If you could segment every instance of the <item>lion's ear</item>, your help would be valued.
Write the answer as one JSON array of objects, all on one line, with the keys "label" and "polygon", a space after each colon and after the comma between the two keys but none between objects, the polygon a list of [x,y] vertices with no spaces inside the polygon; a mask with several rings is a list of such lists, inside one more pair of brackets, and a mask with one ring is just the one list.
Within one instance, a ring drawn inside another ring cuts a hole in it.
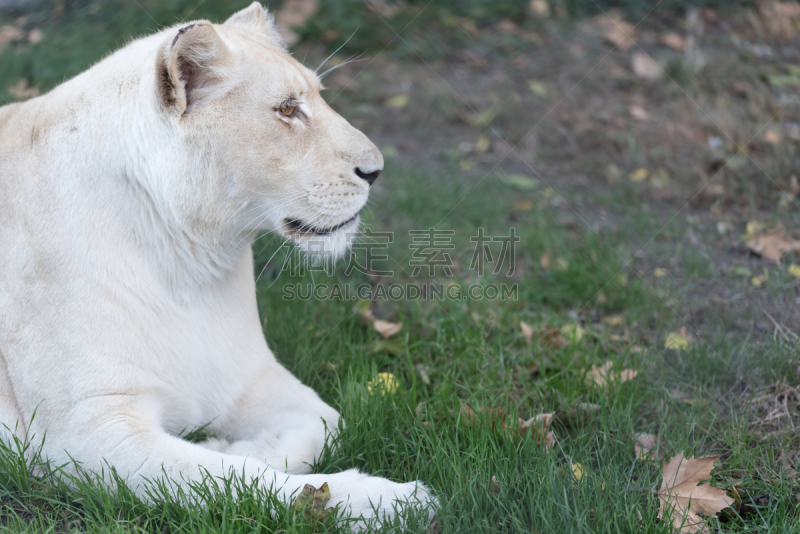
[{"label": "lion's ear", "polygon": [[237,12],[230,17],[224,24],[230,26],[238,27],[258,32],[263,34],[281,48],[285,48],[285,44],[278,32],[272,15],[258,2],[253,2],[250,6]]},{"label": "lion's ear", "polygon": [[210,23],[203,21],[190,24],[176,31],[160,48],[157,60],[157,80],[160,99],[163,107],[182,115],[190,111],[193,107],[218,94],[224,89],[226,79],[230,76],[229,64],[231,55],[228,49]]}]

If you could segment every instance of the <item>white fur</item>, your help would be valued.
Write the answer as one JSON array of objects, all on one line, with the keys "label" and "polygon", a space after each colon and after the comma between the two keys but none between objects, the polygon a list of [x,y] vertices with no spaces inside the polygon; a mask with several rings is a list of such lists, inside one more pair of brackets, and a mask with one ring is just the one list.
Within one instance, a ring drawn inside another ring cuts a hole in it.
[{"label": "white fur", "polygon": [[[382,168],[383,160],[374,145],[323,102],[316,76],[285,53],[264,10],[256,3],[221,26],[202,21],[178,35],[184,24],[136,41],[41,98],[0,108],[0,421],[9,428],[0,437],[47,436],[44,453],[59,465],[74,457],[87,469],[101,471],[105,460],[141,492],[143,478],[159,478],[163,469],[181,485],[201,478],[201,467],[220,477],[236,471],[269,487],[274,484],[285,499],[305,485],[329,483],[333,504],[347,503],[353,515],[373,516],[371,501],[390,517],[396,500],[427,504],[433,500],[421,482],[401,484],[351,471],[329,475],[306,474],[325,442],[324,426],[335,431],[340,415],[278,364],[264,340],[256,306],[251,241],[258,231],[272,230],[305,245],[313,238],[288,231],[284,220],[296,218],[326,229],[352,217],[367,201],[368,185],[354,174],[355,166],[369,171]],[[194,82],[178,83],[170,100],[159,89],[159,70],[170,64],[172,80],[192,60]],[[194,444],[178,439],[177,432],[211,422],[210,431],[229,440]],[[306,119],[276,117],[275,109],[288,93],[298,96]],[[337,254],[345,250],[358,221],[321,239]]]}]

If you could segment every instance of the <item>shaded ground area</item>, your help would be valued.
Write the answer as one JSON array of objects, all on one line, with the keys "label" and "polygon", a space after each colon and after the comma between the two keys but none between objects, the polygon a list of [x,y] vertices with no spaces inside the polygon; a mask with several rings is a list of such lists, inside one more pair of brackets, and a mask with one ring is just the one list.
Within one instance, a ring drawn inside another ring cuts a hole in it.
[{"label": "shaded ground area", "polygon": [[[635,28],[629,50],[614,48],[595,19],[564,28],[546,25],[538,31],[526,31],[508,22],[487,29],[497,43],[510,42],[523,46],[469,47],[448,51],[441,60],[426,61],[424,35],[411,44],[410,61],[394,62],[387,54],[341,67],[326,79],[335,106],[410,167],[422,162],[430,169],[452,164],[476,180],[495,180],[504,173],[521,173],[535,178],[555,192],[554,210],[564,226],[579,226],[603,236],[621,233],[631,237],[624,261],[651,286],[653,297],[666,302],[676,317],[697,333],[722,327],[733,335],[773,336],[776,323],[798,331],[797,279],[751,253],[744,243],[748,222],[797,228],[797,196],[798,80],[792,73],[800,52],[796,38],[781,41],[764,29],[764,21],[751,12],[725,16],[707,10],[688,19],[668,15],[648,18]],[[647,220],[631,229],[625,205],[644,208]],[[663,71],[637,73],[632,64],[643,57],[654,59]],[[755,288],[751,278],[771,272],[770,280]],[[653,279],[656,268],[667,269],[664,281]],[[610,19],[621,28],[633,28],[622,19]]]}]

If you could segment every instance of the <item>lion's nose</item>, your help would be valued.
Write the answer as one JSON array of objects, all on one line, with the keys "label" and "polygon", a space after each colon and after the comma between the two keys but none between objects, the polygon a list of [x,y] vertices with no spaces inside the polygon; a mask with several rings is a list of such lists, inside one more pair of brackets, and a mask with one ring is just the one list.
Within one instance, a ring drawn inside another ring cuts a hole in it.
[{"label": "lion's nose", "polygon": [[376,170],[371,172],[367,172],[363,169],[358,167],[355,170],[356,175],[365,180],[371,186],[379,176],[381,172],[381,169]]}]

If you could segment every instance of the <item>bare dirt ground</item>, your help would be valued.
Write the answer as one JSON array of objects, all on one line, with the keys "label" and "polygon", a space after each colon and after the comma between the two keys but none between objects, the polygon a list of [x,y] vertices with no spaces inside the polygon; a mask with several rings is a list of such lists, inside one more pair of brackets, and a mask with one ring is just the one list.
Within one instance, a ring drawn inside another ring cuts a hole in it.
[{"label": "bare dirt ground", "polygon": [[[756,9],[729,15],[697,10],[684,17],[655,14],[636,26],[613,14],[569,25],[544,23],[538,31],[523,30],[508,20],[479,32],[466,21],[456,21],[467,34],[474,32],[475,44],[429,59],[424,34],[404,43],[413,51],[403,62],[378,54],[336,70],[325,80],[334,106],[408,166],[438,167],[455,164],[472,179],[494,179],[498,173],[519,173],[540,179],[545,194],[551,191],[563,225],[589,228],[601,235],[630,232],[630,266],[653,286],[653,294],[696,333],[723,328],[733,337],[787,335],[800,331],[799,280],[784,273],[794,259],[785,256],[779,266],[752,253],[745,244],[747,231],[782,224],[788,229],[797,228],[797,147],[800,140],[800,105],[796,97],[800,88],[800,44],[795,23]],[[645,221],[632,229],[627,208],[638,209]],[[494,45],[486,45],[488,32]]]}]

